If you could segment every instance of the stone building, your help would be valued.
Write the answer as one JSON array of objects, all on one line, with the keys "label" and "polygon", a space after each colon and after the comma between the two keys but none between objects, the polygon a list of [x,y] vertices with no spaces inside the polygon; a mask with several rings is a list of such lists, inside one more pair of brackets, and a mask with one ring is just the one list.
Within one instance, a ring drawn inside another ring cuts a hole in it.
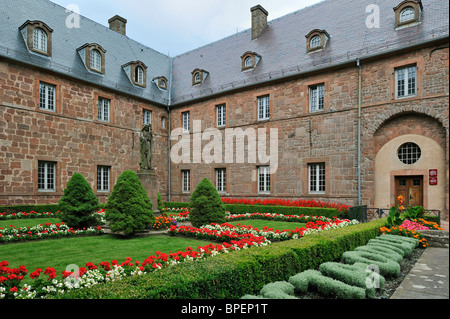
[{"label": "stone building", "polygon": [[324,1],[275,20],[269,20],[269,12],[259,5],[250,9],[252,28],[175,57],[169,57],[126,37],[126,19],[116,16],[109,20],[109,28],[79,16],[79,26],[71,25],[70,12],[48,0],[2,0],[0,45],[0,205],[56,203],[72,174],[77,171],[84,175],[102,201],[106,201],[118,176],[125,169],[139,170],[139,135],[144,124],[151,124],[153,131],[153,167],[159,181],[159,191],[165,200],[186,201],[203,177],[210,178],[224,197],[313,199],[355,205],[359,203],[378,208],[388,208],[395,203],[397,195],[404,195],[406,204],[441,210],[448,219],[449,79],[449,4],[442,0],[373,1],[348,0]]}]

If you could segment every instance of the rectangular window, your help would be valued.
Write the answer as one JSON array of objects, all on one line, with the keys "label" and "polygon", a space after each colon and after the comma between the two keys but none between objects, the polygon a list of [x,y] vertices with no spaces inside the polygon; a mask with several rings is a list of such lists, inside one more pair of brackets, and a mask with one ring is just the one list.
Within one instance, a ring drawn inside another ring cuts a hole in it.
[{"label": "rectangular window", "polygon": [[38,163],[38,191],[43,192],[52,192],[56,191],[56,163],[54,162],[40,161]]},{"label": "rectangular window", "polygon": [[320,85],[311,86],[309,89],[310,105],[310,112],[313,112],[320,111],[324,110],[324,96],[325,88],[324,84],[320,84]]},{"label": "rectangular window", "polygon": [[184,112],[182,113],[183,131],[185,132],[189,132],[190,130],[190,112]]},{"label": "rectangular window", "polygon": [[143,125],[150,124],[151,126],[152,115],[152,111],[145,109],[143,109]]},{"label": "rectangular window", "polygon": [[258,120],[265,120],[270,119],[270,97],[271,96],[268,95],[264,96],[258,97]]},{"label": "rectangular window", "polygon": [[270,167],[268,166],[261,166],[263,167],[258,167],[258,192],[261,193],[266,194],[270,193],[271,189],[270,188]]},{"label": "rectangular window", "polygon": [[55,111],[55,96],[56,86],[41,82],[40,84],[39,91],[39,108],[45,110],[51,111]]},{"label": "rectangular window", "polygon": [[410,66],[395,70],[396,92],[396,97],[399,98],[414,96],[416,95],[417,87],[417,66],[413,65],[415,66]]},{"label": "rectangular window", "polygon": [[100,98],[98,100],[98,120],[105,122],[109,122],[110,118],[110,99]]},{"label": "rectangular window", "polygon": [[97,191],[102,192],[109,192],[110,188],[109,186],[110,184],[110,167],[106,166],[97,166]]},{"label": "rectangular window", "polygon": [[325,192],[325,163],[313,163],[315,164],[310,164],[308,165],[309,175],[309,193],[317,193],[324,194]]},{"label": "rectangular window", "polygon": [[216,106],[216,111],[217,127],[222,127],[226,126],[226,106],[227,105],[224,104]]},{"label": "rectangular window", "polygon": [[218,192],[226,192],[226,169],[224,168],[219,168],[221,169],[216,169],[216,188]]},{"label": "rectangular window", "polygon": [[190,184],[190,170],[182,170],[182,189],[183,193],[190,193],[191,189]]}]

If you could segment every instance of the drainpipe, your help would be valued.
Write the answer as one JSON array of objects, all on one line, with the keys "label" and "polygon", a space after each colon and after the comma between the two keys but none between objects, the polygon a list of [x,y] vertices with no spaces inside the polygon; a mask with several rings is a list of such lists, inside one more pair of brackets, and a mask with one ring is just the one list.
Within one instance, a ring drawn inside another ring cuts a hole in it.
[{"label": "drainpipe", "polygon": [[170,60],[169,89],[168,104],[167,108],[168,114],[168,202],[172,201],[171,200],[171,109],[170,111],[172,92],[172,83],[173,77],[172,73],[173,69],[173,59]]},{"label": "drainpipe", "polygon": [[361,67],[360,60],[361,59],[357,58],[357,65],[359,70],[359,74],[358,76],[359,80],[358,91],[358,130],[357,137],[358,167],[358,173],[357,171],[358,179],[358,206],[361,206],[361,111],[362,79],[362,71]]}]

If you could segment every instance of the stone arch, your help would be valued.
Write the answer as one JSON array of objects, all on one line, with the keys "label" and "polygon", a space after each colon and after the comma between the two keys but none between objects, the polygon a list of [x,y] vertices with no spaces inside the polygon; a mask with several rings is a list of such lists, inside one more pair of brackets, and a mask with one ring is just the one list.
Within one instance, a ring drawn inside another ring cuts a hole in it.
[{"label": "stone arch", "polygon": [[[443,218],[448,212],[448,174],[447,170],[448,156],[448,128],[444,123],[444,117],[431,110],[424,112],[419,111],[418,108],[411,107],[395,112],[386,112],[386,114],[377,114],[372,127],[372,141],[371,145],[373,157],[374,187],[375,192],[374,205],[381,208],[387,208],[395,203],[395,179],[401,176],[423,176],[423,195],[424,207],[428,209],[440,209]],[[416,164],[408,165],[401,163],[398,159],[396,152],[399,146],[407,142],[413,142],[419,144],[424,151],[424,158]],[[438,169],[438,186],[429,185],[429,169]]]},{"label": "stone arch", "polygon": [[445,114],[440,113],[439,110],[427,107],[428,106],[414,105],[406,104],[402,106],[394,108],[388,111],[379,113],[372,119],[370,124],[368,128],[368,133],[372,136],[388,121],[392,119],[409,113],[412,114],[421,114],[426,115],[438,121],[443,127],[448,129],[449,126],[448,119],[445,118]]}]

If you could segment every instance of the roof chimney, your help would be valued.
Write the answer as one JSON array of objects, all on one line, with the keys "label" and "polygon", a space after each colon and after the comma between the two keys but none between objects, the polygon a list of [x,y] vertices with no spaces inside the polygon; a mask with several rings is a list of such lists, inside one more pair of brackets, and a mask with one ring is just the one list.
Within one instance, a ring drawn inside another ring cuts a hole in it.
[{"label": "roof chimney", "polygon": [[253,7],[250,10],[252,14],[252,40],[256,39],[262,34],[265,29],[267,25],[267,21],[268,13],[261,5],[257,5]]},{"label": "roof chimney", "polygon": [[127,20],[117,15],[108,20],[110,29],[119,33],[123,35],[126,35],[126,26]]}]

